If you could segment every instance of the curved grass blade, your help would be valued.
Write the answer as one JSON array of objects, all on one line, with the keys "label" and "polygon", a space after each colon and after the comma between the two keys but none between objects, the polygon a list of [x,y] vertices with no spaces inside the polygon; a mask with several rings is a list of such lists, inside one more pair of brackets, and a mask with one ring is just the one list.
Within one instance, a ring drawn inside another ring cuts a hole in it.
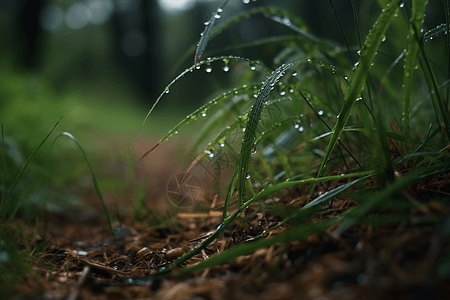
[{"label": "curved grass blade", "polygon": [[[295,15],[286,10],[276,7],[260,7],[245,11],[237,14],[221,24],[217,26],[208,34],[204,32],[201,39],[207,36],[206,42],[211,39],[218,35],[225,30],[235,24],[241,21],[249,18],[253,15],[262,14],[268,17],[272,15],[280,16],[288,18],[294,25],[302,30],[308,35],[311,36],[307,32],[307,27],[303,21]],[[177,66],[176,69],[194,52],[194,50],[198,51],[199,46],[193,45],[189,49],[178,61],[175,65]],[[206,26],[210,26],[210,22],[206,22],[209,24]],[[196,58],[198,54],[196,52],[195,56]],[[333,45],[330,49],[334,47]],[[206,45],[203,46],[206,48]]]},{"label": "curved grass blade", "polygon": [[204,24],[206,25],[205,29],[201,35],[201,39],[197,45],[197,47],[194,59],[194,64],[196,65],[200,60],[202,55],[205,50],[215,24],[216,20],[218,20],[219,19],[224,7],[225,7],[228,2],[228,0],[226,0],[216,11],[212,16],[209,21]]},{"label": "curved grass blade", "polygon": [[88,166],[92,176],[92,180],[93,180],[95,190],[101,202],[104,214],[108,223],[110,229],[113,236],[115,235],[113,230],[111,218],[107,208],[105,204],[103,196],[95,175],[91,165],[88,159],[86,154],[78,140],[70,133],[66,132],[62,133],[56,137],[53,143],[54,144],[59,137],[64,136],[68,137],[73,141],[74,141],[77,146],[81,152]]},{"label": "curved grass blade", "polygon": [[[128,157],[130,152],[144,125],[156,106],[164,95],[168,94],[170,91],[170,87],[187,74],[194,71],[199,67],[204,64],[209,64],[215,61],[234,60],[239,60],[248,62],[249,64],[258,65],[264,70],[268,70],[264,65],[258,62],[249,59],[236,56],[221,56],[219,57],[209,58],[208,60],[200,62],[186,69],[181,73],[166,86],[149,110],[139,128],[138,133],[136,137],[133,141],[128,150],[126,156]],[[153,146],[156,148],[158,145]]]},{"label": "curved grass blade", "polygon": [[317,175],[318,177],[322,176],[328,161],[340,137],[340,135],[352,112],[357,99],[360,95],[365,84],[368,73],[377,51],[381,43],[386,31],[390,24],[392,19],[398,10],[398,4],[400,0],[392,0],[383,10],[366,39],[362,49],[359,61],[357,64],[353,78],[349,86],[349,89],[344,101],[344,104],[338,117],[337,122],[333,129],[333,134],[329,143]]},{"label": "curved grass blade", "polygon": [[238,171],[238,205],[241,206],[245,199],[246,179],[250,161],[251,152],[254,146],[256,135],[256,130],[259,122],[260,122],[262,110],[268,101],[269,95],[275,86],[288,69],[301,63],[296,61],[295,63],[285,64],[282,65],[272,72],[272,73],[266,80],[259,91],[256,99],[248,118],[248,121],[246,125],[245,132],[241,148]]},{"label": "curved grass blade", "polygon": [[239,88],[234,89],[219,96],[210,101],[193,112],[186,117],[181,121],[164,136],[157,142],[158,143],[142,155],[141,160],[153,151],[157,147],[169,138],[171,137],[183,127],[193,120],[199,119],[202,113],[207,111],[210,107],[216,105],[221,101],[232,95],[257,88],[259,88],[260,84],[258,85],[248,85],[250,86],[245,85]]},{"label": "curved grass blade", "polygon": [[[31,154],[19,172],[19,173],[15,179],[9,190],[8,194],[5,199],[4,198],[1,207],[1,218],[3,219],[5,216],[9,207],[5,207],[6,199],[10,197],[12,192],[17,185],[19,181],[22,177],[25,171],[32,160],[36,154],[47,140],[56,128],[60,122],[62,118],[61,116],[60,118],[53,127],[47,135],[35,149]],[[10,221],[11,220],[12,220],[20,205],[20,201],[17,201],[14,206],[14,207],[11,211]],[[8,206],[10,206],[9,203]]]},{"label": "curved grass blade", "polygon": [[441,34],[447,35],[447,24],[445,23],[440,25],[439,25],[432,29],[424,33],[422,37],[422,42],[424,43],[430,40],[431,40]]},{"label": "curved grass blade", "polygon": [[412,14],[410,22],[410,28],[408,36],[407,47],[405,55],[404,75],[403,84],[403,121],[406,134],[409,134],[410,130],[410,101],[413,84],[414,73],[417,62],[417,57],[419,50],[419,44],[421,40],[418,33],[421,31],[416,32],[415,28],[419,30],[422,26],[424,19],[427,0],[412,0]]},{"label": "curved grass blade", "polygon": [[447,111],[438,86],[436,78],[430,64],[428,57],[425,52],[423,45],[420,42],[419,47],[423,61],[422,68],[424,71],[425,78],[432,97],[433,104],[438,122],[440,118],[444,125],[444,128],[447,134],[447,137],[450,141],[450,118]]}]

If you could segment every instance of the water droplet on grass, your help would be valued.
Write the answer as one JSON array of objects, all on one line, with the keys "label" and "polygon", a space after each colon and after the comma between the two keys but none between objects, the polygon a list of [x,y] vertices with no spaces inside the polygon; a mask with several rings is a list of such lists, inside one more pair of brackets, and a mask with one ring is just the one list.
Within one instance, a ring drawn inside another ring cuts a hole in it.
[{"label": "water droplet on grass", "polygon": [[298,74],[299,73],[295,70],[293,70],[291,74],[292,77],[296,77]]},{"label": "water droplet on grass", "polygon": [[165,93],[168,94],[169,92],[169,87],[166,87],[165,89]]},{"label": "water droplet on grass", "polygon": [[222,68],[224,72],[228,72],[230,69],[228,65],[228,60],[224,60],[224,64],[223,68]]},{"label": "water droplet on grass", "polygon": [[249,179],[251,176],[249,173],[246,175],[246,179]]},{"label": "water droplet on grass", "polygon": [[256,70],[256,65],[254,63],[250,63],[250,65],[249,65],[251,70],[254,71]]},{"label": "water droplet on grass", "polygon": [[323,110],[319,110],[318,113],[321,117],[324,113],[324,111]]},{"label": "water droplet on grass", "polygon": [[207,73],[211,73],[212,72],[212,68],[210,64],[207,64],[205,70]]}]

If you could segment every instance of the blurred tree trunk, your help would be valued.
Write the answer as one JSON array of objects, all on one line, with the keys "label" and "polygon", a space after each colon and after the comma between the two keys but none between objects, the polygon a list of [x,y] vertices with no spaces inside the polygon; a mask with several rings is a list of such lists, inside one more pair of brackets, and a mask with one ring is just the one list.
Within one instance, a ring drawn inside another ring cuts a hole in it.
[{"label": "blurred tree trunk", "polygon": [[17,39],[16,48],[17,46],[17,57],[19,64],[27,68],[38,68],[41,62],[42,52],[42,48],[44,33],[39,24],[39,16],[45,4],[45,0],[24,0],[19,2],[20,8],[17,12],[16,16],[17,20],[17,31],[15,35]]}]

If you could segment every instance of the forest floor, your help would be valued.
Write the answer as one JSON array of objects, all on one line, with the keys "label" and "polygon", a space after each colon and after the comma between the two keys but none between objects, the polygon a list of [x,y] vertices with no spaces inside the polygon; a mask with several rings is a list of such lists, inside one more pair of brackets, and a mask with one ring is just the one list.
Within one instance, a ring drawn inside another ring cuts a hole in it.
[{"label": "forest floor", "polygon": [[[101,207],[92,189],[85,197],[86,202],[95,209],[89,214],[58,215],[49,213],[33,242],[35,246],[42,242],[48,245],[34,268],[33,274],[16,289],[16,299],[151,299],[190,300],[253,299],[257,300],[306,299],[447,299],[450,295],[450,280],[440,275],[437,269],[450,248],[450,239],[434,222],[423,222],[424,218],[415,218],[431,212],[450,217],[450,207],[435,199],[437,195],[431,195],[421,208],[413,211],[409,220],[382,226],[357,225],[337,236],[330,227],[324,235],[311,235],[307,239],[272,245],[214,268],[183,276],[156,279],[152,277],[157,271],[199,244],[220,225],[221,219],[213,213],[202,215],[176,214],[171,225],[151,229],[143,222],[124,216],[121,222],[120,233],[112,238],[110,229],[103,219]],[[269,211],[256,206],[245,209],[245,217],[237,218],[225,231],[223,236],[212,243],[203,251],[189,260],[182,267],[189,266],[236,245],[250,242],[256,236],[279,222],[282,218]],[[434,190],[448,191],[450,184],[450,173],[428,179],[411,187],[415,192],[424,195],[425,191]],[[309,219],[310,223],[336,215],[355,205],[351,199],[335,198],[327,213]],[[281,205],[288,204],[300,207],[305,204],[306,198],[295,194],[282,199],[272,198]],[[346,181],[316,187],[318,192],[324,192]],[[212,208],[224,202],[210,195]],[[128,278],[137,279],[146,277],[152,279],[129,283]],[[283,231],[288,227],[282,227],[270,233],[274,235]],[[27,235],[33,236],[34,229],[30,227]],[[119,198],[125,195],[116,194],[111,196]],[[382,211],[377,211],[373,214],[387,214]]]}]

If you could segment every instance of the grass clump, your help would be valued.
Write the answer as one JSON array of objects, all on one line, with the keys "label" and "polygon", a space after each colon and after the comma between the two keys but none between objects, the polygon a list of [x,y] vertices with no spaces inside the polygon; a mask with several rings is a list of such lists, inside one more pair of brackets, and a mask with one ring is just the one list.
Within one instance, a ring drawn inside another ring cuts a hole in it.
[{"label": "grass clump", "polygon": [[[256,236],[253,242],[232,248],[194,266],[178,270],[179,275],[215,266],[270,245],[306,238],[312,234],[321,234],[333,227],[332,234],[338,236],[354,227],[369,223],[373,226],[401,220],[411,220],[411,211],[418,208],[427,213],[436,226],[449,217],[429,212],[426,193],[418,193],[416,187],[441,175],[447,181],[449,176],[448,143],[448,107],[442,94],[448,84],[448,76],[436,76],[436,63],[429,58],[443,49],[427,47],[428,36],[443,31],[443,24],[424,34],[422,28],[428,1],[412,1],[412,7],[399,0],[378,2],[380,13],[360,46],[349,45],[343,30],[345,44],[341,46],[312,35],[302,20],[283,10],[275,8],[262,8],[246,10],[213,28],[214,22],[209,22],[195,52],[194,64],[168,85],[166,91],[185,75],[203,68],[209,73],[215,63],[222,61],[225,73],[233,72],[242,65],[241,61],[249,62],[243,77],[232,80],[233,87],[189,115],[147,152],[143,158],[172,135],[182,131],[184,126],[206,116],[206,111],[217,110],[208,127],[202,131],[194,148],[200,153],[186,168],[186,174],[204,157],[211,157],[227,143],[235,129],[241,130],[238,150],[234,149],[234,171],[223,208],[223,221],[208,238],[159,273],[163,274],[198,254],[223,233],[232,220],[244,214],[246,208],[270,197],[292,197],[292,187],[299,187],[308,200],[275,226]],[[241,47],[263,48],[274,43],[281,49],[269,64],[260,64],[257,57],[249,59],[232,55],[199,60],[205,54],[208,41],[239,22],[260,13],[265,17],[282,25],[295,34],[287,38],[280,36],[214,51],[235,51]],[[319,220],[333,206],[333,202],[342,192],[353,204],[349,209]],[[364,36],[355,4],[351,1],[358,36]],[[273,105],[282,113],[274,118],[265,118],[263,113]],[[448,204],[448,194],[433,190],[433,199]],[[268,232],[276,228],[285,228],[284,232],[267,239]],[[407,38],[403,45],[395,38],[392,31]],[[402,49],[399,57],[388,54],[391,48]],[[335,181],[334,188],[326,188],[324,182]],[[381,210],[391,213],[391,217],[376,212]],[[232,123],[223,115],[234,116]],[[335,14],[339,27],[341,19]]]}]

